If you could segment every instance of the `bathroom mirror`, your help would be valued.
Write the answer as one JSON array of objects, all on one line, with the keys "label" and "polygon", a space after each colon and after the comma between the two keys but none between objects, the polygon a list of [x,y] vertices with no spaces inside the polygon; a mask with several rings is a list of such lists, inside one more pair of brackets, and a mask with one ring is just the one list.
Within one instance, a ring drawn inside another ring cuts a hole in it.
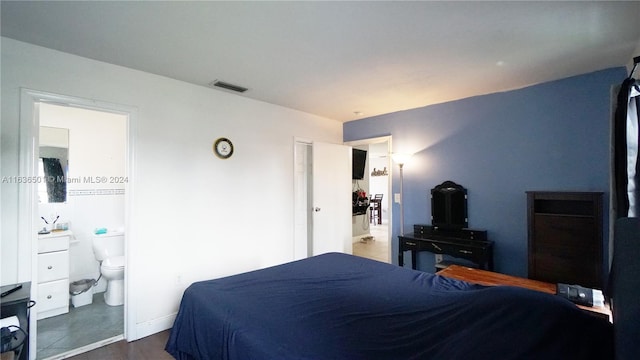
[{"label": "bathroom mirror", "polygon": [[68,168],[69,130],[64,128],[48,127],[41,125],[39,135],[39,150],[38,173],[39,177],[38,188],[38,197],[40,203],[65,203],[67,195],[66,182]]}]

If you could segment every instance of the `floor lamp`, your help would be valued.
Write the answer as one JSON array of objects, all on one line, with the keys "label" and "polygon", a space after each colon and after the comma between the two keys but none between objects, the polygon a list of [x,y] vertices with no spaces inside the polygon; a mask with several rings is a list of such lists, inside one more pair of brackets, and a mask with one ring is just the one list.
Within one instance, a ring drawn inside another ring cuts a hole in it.
[{"label": "floor lamp", "polygon": [[400,205],[400,236],[404,235],[404,215],[403,192],[403,167],[406,162],[411,158],[411,154],[405,154],[397,153],[392,155],[392,159],[399,165],[400,185],[400,197],[399,201]]}]

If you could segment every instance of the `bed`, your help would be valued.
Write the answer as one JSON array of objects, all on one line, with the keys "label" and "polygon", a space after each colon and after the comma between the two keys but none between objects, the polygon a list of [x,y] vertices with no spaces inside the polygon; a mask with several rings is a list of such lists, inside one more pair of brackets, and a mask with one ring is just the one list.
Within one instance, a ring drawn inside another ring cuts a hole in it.
[{"label": "bed", "polygon": [[609,359],[612,355],[612,324],[579,309],[573,304],[559,297],[526,289],[506,286],[486,287],[341,253],[328,253],[310,258],[224,278],[194,283],[185,290],[166,348],[178,360],[203,359],[512,359]]}]

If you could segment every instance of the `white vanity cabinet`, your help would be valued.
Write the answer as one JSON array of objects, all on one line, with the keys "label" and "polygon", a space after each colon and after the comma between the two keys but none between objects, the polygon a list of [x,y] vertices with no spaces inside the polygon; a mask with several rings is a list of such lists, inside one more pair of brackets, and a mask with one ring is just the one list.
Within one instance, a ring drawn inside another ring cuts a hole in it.
[{"label": "white vanity cabinet", "polygon": [[70,231],[61,231],[39,236],[38,245],[38,296],[36,306],[38,320],[66,313],[69,311],[69,246],[71,234]]}]

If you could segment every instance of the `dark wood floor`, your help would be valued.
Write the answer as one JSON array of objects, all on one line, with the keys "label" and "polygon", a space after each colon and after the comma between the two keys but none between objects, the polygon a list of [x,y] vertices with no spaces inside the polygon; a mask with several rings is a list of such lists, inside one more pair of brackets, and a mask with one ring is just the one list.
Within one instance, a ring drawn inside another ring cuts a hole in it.
[{"label": "dark wood floor", "polygon": [[171,360],[174,358],[164,350],[169,334],[169,330],[168,330],[131,342],[127,342],[124,340],[69,358],[73,360],[166,360]]}]

